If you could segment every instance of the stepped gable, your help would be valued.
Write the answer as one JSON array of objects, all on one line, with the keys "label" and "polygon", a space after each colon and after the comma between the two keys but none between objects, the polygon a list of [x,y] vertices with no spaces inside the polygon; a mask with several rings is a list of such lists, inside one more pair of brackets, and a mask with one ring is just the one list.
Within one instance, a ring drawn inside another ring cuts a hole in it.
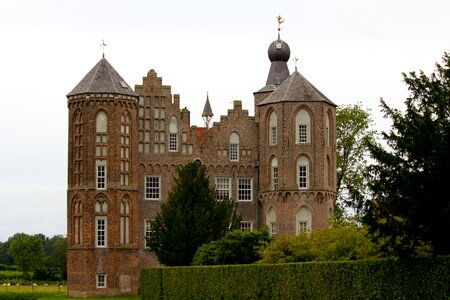
[{"label": "stepped gable", "polygon": [[133,90],[125,81],[105,58],[102,58],[85,76],[75,87],[67,96],[71,96],[76,95],[92,93],[103,93],[127,95],[134,96],[138,96]]},{"label": "stepped gable", "polygon": [[338,106],[330,100],[323,94],[314,86],[303,76],[297,71],[296,71],[289,77],[264,100],[257,104],[259,106],[267,104],[282,102],[325,102],[334,106]]}]

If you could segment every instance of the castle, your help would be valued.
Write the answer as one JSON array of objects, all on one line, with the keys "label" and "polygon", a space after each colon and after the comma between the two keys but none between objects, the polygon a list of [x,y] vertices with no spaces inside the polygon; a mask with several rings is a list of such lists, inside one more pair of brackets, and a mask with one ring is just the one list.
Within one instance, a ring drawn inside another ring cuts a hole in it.
[{"label": "castle", "polygon": [[69,145],[68,150],[67,235],[68,295],[77,297],[137,294],[139,289],[139,272],[142,267],[159,265],[155,254],[146,249],[146,238],[152,234],[150,223],[157,213],[162,202],[166,201],[178,166],[196,160],[205,165],[219,199],[230,198],[237,203],[237,213],[242,215],[241,229],[249,230],[267,226],[271,235],[293,235],[315,228],[327,227],[336,197],[336,170],[335,105],[296,70],[290,74],[287,64],[291,54],[288,44],[281,39],[278,30],[278,38],[270,44],[268,51],[270,66],[266,84],[254,93],[255,116],[250,116],[239,101],[234,101],[233,108],[217,122],[209,124],[213,115],[208,97],[202,115],[205,121],[205,127],[190,126],[190,110],[180,108],[180,95],[171,95],[171,87],[162,83],[162,78],[152,69],[133,90],[104,57],[97,63],[68,95]]}]

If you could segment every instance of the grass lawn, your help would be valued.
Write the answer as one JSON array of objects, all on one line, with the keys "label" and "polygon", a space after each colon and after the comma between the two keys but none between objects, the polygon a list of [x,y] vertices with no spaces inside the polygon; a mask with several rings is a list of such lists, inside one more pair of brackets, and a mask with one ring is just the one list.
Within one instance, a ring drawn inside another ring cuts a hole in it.
[{"label": "grass lawn", "polygon": [[[66,296],[67,290],[67,286],[60,287],[53,285],[46,286],[42,285],[34,287],[34,293],[33,291],[33,287],[28,285],[26,286],[15,286],[17,285],[6,286],[0,285],[0,300],[24,300],[28,299],[39,300],[48,300],[65,299],[78,300],[85,299],[87,298],[69,298]],[[89,298],[87,299],[111,300],[137,300],[141,298],[138,296],[129,297],[93,298]]]}]

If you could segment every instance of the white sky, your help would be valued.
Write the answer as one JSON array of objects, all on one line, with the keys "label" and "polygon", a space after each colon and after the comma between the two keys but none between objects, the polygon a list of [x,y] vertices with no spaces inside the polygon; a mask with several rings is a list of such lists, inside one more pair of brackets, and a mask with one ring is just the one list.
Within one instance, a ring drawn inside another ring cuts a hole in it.
[{"label": "white sky", "polygon": [[[379,112],[379,98],[383,97],[391,106],[400,107],[408,94],[400,73],[422,69],[428,74],[433,71],[435,62],[440,62],[443,53],[450,50],[450,0],[418,0],[339,0],[292,1],[242,0],[213,1],[203,0],[178,1],[148,0],[16,0],[3,2],[0,8],[0,218],[0,242],[17,232],[42,233],[48,236],[66,233],[67,131],[67,94],[101,58],[101,41],[105,38],[107,59],[131,86],[142,83],[142,79],[152,67],[163,79],[163,84],[172,85],[172,93],[181,94],[181,106],[191,110],[191,125],[203,125],[201,114],[208,90],[215,122],[232,107],[232,99],[243,99],[243,106],[253,115],[253,92],[264,86],[270,65],[267,55],[267,47],[277,36],[276,15],[284,16],[281,36],[291,47],[291,57],[299,57],[298,71],[338,105],[362,102],[364,107],[372,109],[378,129],[387,130],[387,122]],[[289,66],[292,73],[295,64],[291,61]]]}]

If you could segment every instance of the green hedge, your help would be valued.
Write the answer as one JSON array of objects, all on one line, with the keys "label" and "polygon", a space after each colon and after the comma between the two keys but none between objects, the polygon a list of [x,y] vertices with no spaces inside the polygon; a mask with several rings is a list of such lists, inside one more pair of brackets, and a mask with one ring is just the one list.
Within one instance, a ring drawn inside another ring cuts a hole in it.
[{"label": "green hedge", "polygon": [[141,275],[141,299],[450,299],[450,258],[443,258],[403,260],[392,259],[337,262],[316,262],[283,264],[214,266],[147,268],[143,269]]}]

